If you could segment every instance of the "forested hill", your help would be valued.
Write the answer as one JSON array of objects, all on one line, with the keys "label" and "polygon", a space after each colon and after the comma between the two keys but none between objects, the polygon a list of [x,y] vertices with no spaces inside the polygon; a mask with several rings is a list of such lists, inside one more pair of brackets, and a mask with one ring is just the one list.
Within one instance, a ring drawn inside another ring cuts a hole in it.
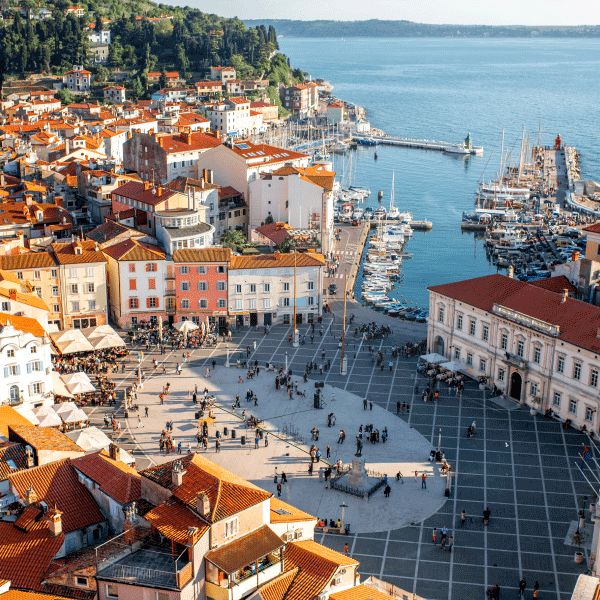
[{"label": "forested hill", "polygon": [[265,20],[244,20],[247,26],[252,27],[262,24],[276,28],[278,35],[289,37],[475,37],[497,37],[501,38],[520,37],[600,37],[600,26],[562,26],[534,27],[522,26],[438,25],[417,23],[409,21],[374,20],[358,21],[344,21],[322,20],[311,21],[289,20]]}]

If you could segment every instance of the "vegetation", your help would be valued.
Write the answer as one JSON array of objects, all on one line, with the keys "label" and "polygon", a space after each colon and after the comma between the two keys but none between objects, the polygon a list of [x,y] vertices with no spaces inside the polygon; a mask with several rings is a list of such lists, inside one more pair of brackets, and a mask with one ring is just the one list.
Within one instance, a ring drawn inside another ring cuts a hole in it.
[{"label": "vegetation", "polygon": [[246,25],[252,27],[261,24],[276,28],[280,35],[299,37],[501,37],[505,38],[516,37],[600,37],[600,26],[494,26],[472,25],[434,25],[418,23],[403,20],[397,21],[372,19],[363,21],[344,21],[322,20],[308,21],[286,20],[245,20]]},{"label": "vegetation", "polygon": [[238,230],[226,230],[221,236],[220,242],[223,247],[230,248],[238,252],[242,252],[243,249],[248,248],[254,248],[255,244],[250,243],[242,231]]}]

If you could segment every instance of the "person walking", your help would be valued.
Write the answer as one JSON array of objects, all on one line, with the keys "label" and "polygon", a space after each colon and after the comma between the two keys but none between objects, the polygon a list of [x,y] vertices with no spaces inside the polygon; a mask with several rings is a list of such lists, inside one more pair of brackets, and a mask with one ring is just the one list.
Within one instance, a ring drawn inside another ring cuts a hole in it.
[{"label": "person walking", "polygon": [[260,437],[259,439],[258,431],[255,436],[255,449],[258,449],[259,447],[259,443]]},{"label": "person walking", "polygon": [[463,509],[461,513],[461,527],[464,526],[466,519],[466,511]]},{"label": "person walking", "polygon": [[533,599],[536,600],[537,600],[539,591],[539,583],[540,582],[536,581],[533,588]]},{"label": "person walking", "polygon": [[434,545],[436,544],[437,534],[437,528],[434,528],[432,534],[432,540]]},{"label": "person walking", "polygon": [[141,419],[141,416],[138,414],[137,418],[138,422],[137,426],[138,428],[142,427],[143,428],[144,426]]},{"label": "person walking", "polygon": [[421,478],[422,485],[422,489],[427,489],[427,486],[426,481],[427,477],[426,473],[422,473]]},{"label": "person walking", "polygon": [[269,433],[265,432],[264,437],[264,446],[267,447],[268,447],[269,443],[268,438],[268,434]]},{"label": "person walking", "polygon": [[365,410],[366,412],[367,408],[368,402],[366,398],[364,399],[363,400],[363,410]]},{"label": "person walking", "polygon": [[448,547],[447,545],[448,552],[450,552],[452,551],[453,543],[454,543],[453,536],[450,536],[448,542]]},{"label": "person walking", "polygon": [[330,456],[331,450],[329,445],[327,445],[326,450],[326,458],[330,458]]},{"label": "person walking", "polygon": [[147,405],[145,408],[145,417],[147,418],[149,415],[149,408]]},{"label": "person walking", "polygon": [[526,582],[524,578],[522,577],[518,584],[519,596],[521,599],[524,596],[526,587]]},{"label": "person walking", "polygon": [[483,511],[483,519],[484,525],[488,525],[490,517],[490,511],[489,507],[485,507],[487,508]]},{"label": "person walking", "polygon": [[288,482],[287,479],[285,472],[282,471],[281,476],[281,483],[286,483]]},{"label": "person walking", "polygon": [[347,542],[344,545],[344,554],[345,556],[349,556],[349,546]]},{"label": "person walking", "polygon": [[385,486],[384,493],[385,497],[387,498],[390,496],[391,488],[388,483],[388,485]]},{"label": "person walking", "polygon": [[281,483],[278,483],[277,486],[277,492],[279,498],[281,495],[282,487]]}]

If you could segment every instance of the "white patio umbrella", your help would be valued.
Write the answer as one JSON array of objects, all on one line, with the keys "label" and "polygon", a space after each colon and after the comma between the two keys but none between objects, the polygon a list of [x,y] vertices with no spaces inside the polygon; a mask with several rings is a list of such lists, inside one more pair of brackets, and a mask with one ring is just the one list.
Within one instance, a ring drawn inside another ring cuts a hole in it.
[{"label": "white patio umbrella", "polygon": [[57,414],[53,412],[52,414],[48,414],[40,418],[39,427],[58,427],[62,425],[62,420]]},{"label": "white patio umbrella", "polygon": [[450,362],[445,362],[440,364],[440,368],[441,367],[445,368],[452,372],[455,372],[465,368],[465,366],[463,363],[455,361],[448,361]]},{"label": "white patio umbrella", "polygon": [[76,394],[80,394],[95,391],[96,388],[90,383],[78,382],[72,383],[74,384],[67,385],[67,387],[71,393]]},{"label": "white patio umbrella", "polygon": [[114,335],[118,336],[117,332],[109,325],[102,325],[96,327],[86,328],[82,330],[83,333],[86,338],[91,339],[95,337],[100,337],[108,335]]},{"label": "white patio umbrella", "polygon": [[77,409],[61,414],[61,419],[66,423],[76,423],[88,421],[88,417],[84,411],[80,409],[76,408]]},{"label": "white patio umbrella", "polygon": [[191,321],[182,321],[184,322],[175,323],[174,326],[176,329],[182,333],[186,334],[190,332],[199,328],[199,326],[193,322]]},{"label": "white patio umbrella", "polygon": [[49,406],[44,406],[32,409],[33,414],[39,419],[41,419],[49,415],[56,415],[56,412],[53,407]]},{"label": "white patio umbrella", "polygon": [[58,403],[53,405],[52,407],[55,412],[60,415],[79,409],[75,403],[69,401],[69,402]]},{"label": "white patio umbrella", "polygon": [[89,376],[84,372],[75,372],[77,373],[72,373],[61,375],[62,380],[68,385],[79,382],[86,383],[91,383]]}]

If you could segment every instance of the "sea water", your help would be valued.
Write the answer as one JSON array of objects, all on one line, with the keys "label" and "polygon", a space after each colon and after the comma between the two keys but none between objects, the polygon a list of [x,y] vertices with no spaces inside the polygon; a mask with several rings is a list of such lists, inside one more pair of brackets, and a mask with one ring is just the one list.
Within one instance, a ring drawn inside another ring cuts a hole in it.
[{"label": "sea water", "polygon": [[[600,104],[600,40],[586,39],[372,39],[280,38],[281,51],[289,56],[293,65],[309,72],[313,79],[322,78],[334,85],[334,96],[365,108],[371,125],[392,135],[459,143],[470,131],[473,144],[486,148],[483,155],[463,157],[438,152],[382,146],[360,149],[353,153],[354,184],[371,187],[372,196],[363,206],[377,206],[377,191],[383,190],[383,203],[388,209],[393,172],[395,176],[395,205],[402,211],[412,211],[414,219],[428,219],[434,223],[431,232],[415,232],[405,249],[414,257],[403,262],[404,282],[393,294],[419,306],[428,307],[427,286],[493,273],[497,268],[487,262],[482,242],[475,234],[460,232],[462,211],[473,211],[477,181],[497,176],[500,166],[500,132],[505,128],[504,159],[517,163],[524,126],[533,146],[541,135],[542,144],[550,145],[559,133],[564,143],[578,148],[583,179],[600,180],[600,156],[597,133]],[[334,157],[337,174],[349,173],[348,157]]]}]

